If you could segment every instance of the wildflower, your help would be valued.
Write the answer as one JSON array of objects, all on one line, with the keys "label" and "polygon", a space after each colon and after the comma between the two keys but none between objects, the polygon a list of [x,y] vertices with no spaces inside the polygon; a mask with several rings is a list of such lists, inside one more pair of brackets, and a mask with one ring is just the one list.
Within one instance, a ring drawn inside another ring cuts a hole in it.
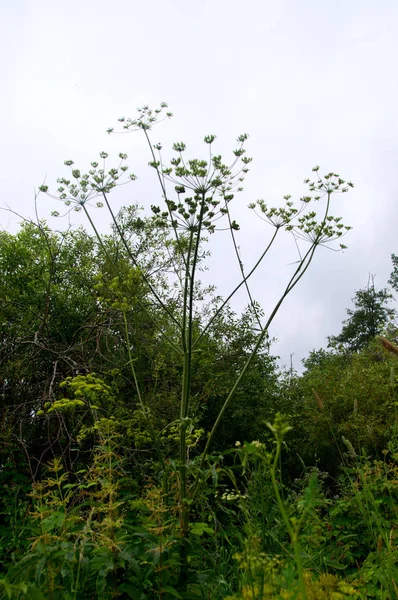
[{"label": "wildflower", "polygon": [[259,440],[255,440],[253,441],[252,442],[252,446],[253,444],[256,448],[260,449],[264,447],[264,443],[263,445]]}]

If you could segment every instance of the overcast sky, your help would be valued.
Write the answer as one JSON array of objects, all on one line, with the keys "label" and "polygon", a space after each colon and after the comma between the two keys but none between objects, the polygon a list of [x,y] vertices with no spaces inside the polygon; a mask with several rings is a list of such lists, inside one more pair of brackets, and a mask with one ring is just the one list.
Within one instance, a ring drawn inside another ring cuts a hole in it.
[{"label": "overcast sky", "polygon": [[[249,132],[248,153],[254,158],[243,195],[236,199],[234,214],[242,227],[238,238],[245,266],[250,267],[271,232],[244,207],[259,197],[277,205],[287,192],[297,199],[305,192],[303,181],[318,164],[324,173],[333,170],[356,184],[354,191],[336,198],[333,211],[354,227],[345,240],[349,249],[339,254],[321,248],[310,271],[283,306],[270,332],[279,340],[273,349],[287,365],[291,353],[296,368],[311,349],[326,345],[326,335],[337,334],[355,291],[366,286],[369,273],[376,275],[376,286],[385,287],[391,270],[391,252],[397,253],[398,193],[397,173],[398,145],[398,83],[397,72],[398,46],[398,3],[394,0],[261,0],[195,0],[153,0],[149,2],[89,0],[14,0],[0,3],[1,92],[0,97],[1,138],[0,207],[8,206],[26,216],[34,216],[34,189],[46,178],[50,185],[65,173],[63,161],[72,157],[83,171],[100,150],[128,152],[130,166],[140,179],[115,196],[115,207],[135,201],[148,206],[157,201],[154,173],[147,168],[148,153],[138,136],[110,137],[104,133],[121,116],[135,116],[135,108],[146,103],[154,106],[166,100],[175,117],[157,126],[153,141],[185,141],[194,154],[204,134],[217,133],[217,150],[228,156],[239,133]],[[287,236],[260,271],[253,285],[254,296],[268,311],[297,259],[293,241]],[[214,281],[223,295],[227,294],[238,272],[227,257],[231,240],[224,233],[213,244],[212,272],[206,274],[207,281]],[[40,196],[40,216],[59,228],[62,224],[49,215],[60,206]],[[3,210],[0,214],[0,228],[15,232],[17,220]],[[108,221],[104,211],[96,216],[104,232]],[[74,212],[73,223],[85,222]],[[240,297],[235,307],[244,305]]]}]

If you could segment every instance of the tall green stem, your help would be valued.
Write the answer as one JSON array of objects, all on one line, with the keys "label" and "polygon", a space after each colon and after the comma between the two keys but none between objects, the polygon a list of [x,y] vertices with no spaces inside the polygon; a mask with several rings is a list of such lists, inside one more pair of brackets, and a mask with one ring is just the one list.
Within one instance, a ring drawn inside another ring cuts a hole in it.
[{"label": "tall green stem", "polygon": [[[180,591],[185,592],[187,588],[188,564],[188,541],[189,507],[186,501],[187,497],[186,466],[187,457],[186,450],[186,435],[192,368],[193,315],[195,279],[201,236],[202,223],[206,198],[205,191],[202,192],[200,213],[196,231],[192,230],[190,236],[185,275],[182,332],[182,344],[184,353],[183,364],[183,380],[180,419],[180,472],[181,476],[180,487],[180,500],[181,504],[180,511],[181,526],[180,577]],[[191,261],[192,249],[193,256]]]},{"label": "tall green stem", "polygon": [[179,465],[180,477],[180,533],[181,537],[180,556],[180,591],[185,592],[187,588],[188,572],[188,524],[189,518],[188,511],[188,507],[186,503],[187,496],[186,473],[186,435],[188,406],[190,387],[190,363],[189,340],[188,330],[192,325],[189,320],[189,313],[188,308],[190,287],[193,285],[190,270],[191,257],[193,242],[193,231],[191,231],[185,267],[185,272],[183,298],[183,309],[181,335],[181,343],[183,351],[183,369],[180,414],[179,439],[180,447]]}]

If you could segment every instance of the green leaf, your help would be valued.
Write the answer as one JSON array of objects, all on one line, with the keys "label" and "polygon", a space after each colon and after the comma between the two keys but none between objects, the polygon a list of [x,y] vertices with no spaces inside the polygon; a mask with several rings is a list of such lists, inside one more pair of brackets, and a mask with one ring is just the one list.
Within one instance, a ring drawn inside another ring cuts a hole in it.
[{"label": "green leaf", "polygon": [[169,586],[165,586],[163,589],[164,591],[177,598],[181,599],[182,597],[173,587]]},{"label": "green leaf", "polygon": [[65,512],[54,512],[47,518],[43,519],[42,523],[43,531],[47,533],[56,529],[61,528],[65,520]]},{"label": "green leaf", "polygon": [[346,570],[347,568],[347,566],[342,564],[339,562],[335,560],[329,560],[327,563],[328,566],[339,570]]},{"label": "green leaf", "polygon": [[133,600],[141,600],[142,598],[142,590],[133,585],[129,583],[123,583],[118,587],[118,591],[127,594],[127,596]]},{"label": "green leaf", "polygon": [[190,525],[190,531],[193,535],[200,536],[201,536],[206,533],[210,535],[214,535],[214,533],[213,529],[209,527],[206,523],[197,522]]}]

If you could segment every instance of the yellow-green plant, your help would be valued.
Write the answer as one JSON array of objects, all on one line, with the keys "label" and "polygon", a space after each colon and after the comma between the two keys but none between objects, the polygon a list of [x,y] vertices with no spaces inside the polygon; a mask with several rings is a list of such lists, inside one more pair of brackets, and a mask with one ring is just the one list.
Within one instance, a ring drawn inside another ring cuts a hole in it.
[{"label": "yellow-green plant", "polygon": [[[66,598],[73,600],[80,598],[82,590],[91,590],[99,598],[113,598],[119,581],[111,579],[113,574],[124,565],[125,535],[123,528],[123,503],[119,496],[120,482],[124,476],[123,467],[117,449],[120,443],[115,422],[109,419],[97,419],[93,426],[96,442],[91,466],[73,475],[65,471],[60,457],[54,458],[48,466],[47,474],[42,481],[34,483],[30,496],[32,504],[30,515],[33,534],[29,551],[11,570],[11,583],[22,595],[25,591],[24,582],[34,583],[46,599],[53,600]],[[27,589],[30,594],[30,583]]]}]

